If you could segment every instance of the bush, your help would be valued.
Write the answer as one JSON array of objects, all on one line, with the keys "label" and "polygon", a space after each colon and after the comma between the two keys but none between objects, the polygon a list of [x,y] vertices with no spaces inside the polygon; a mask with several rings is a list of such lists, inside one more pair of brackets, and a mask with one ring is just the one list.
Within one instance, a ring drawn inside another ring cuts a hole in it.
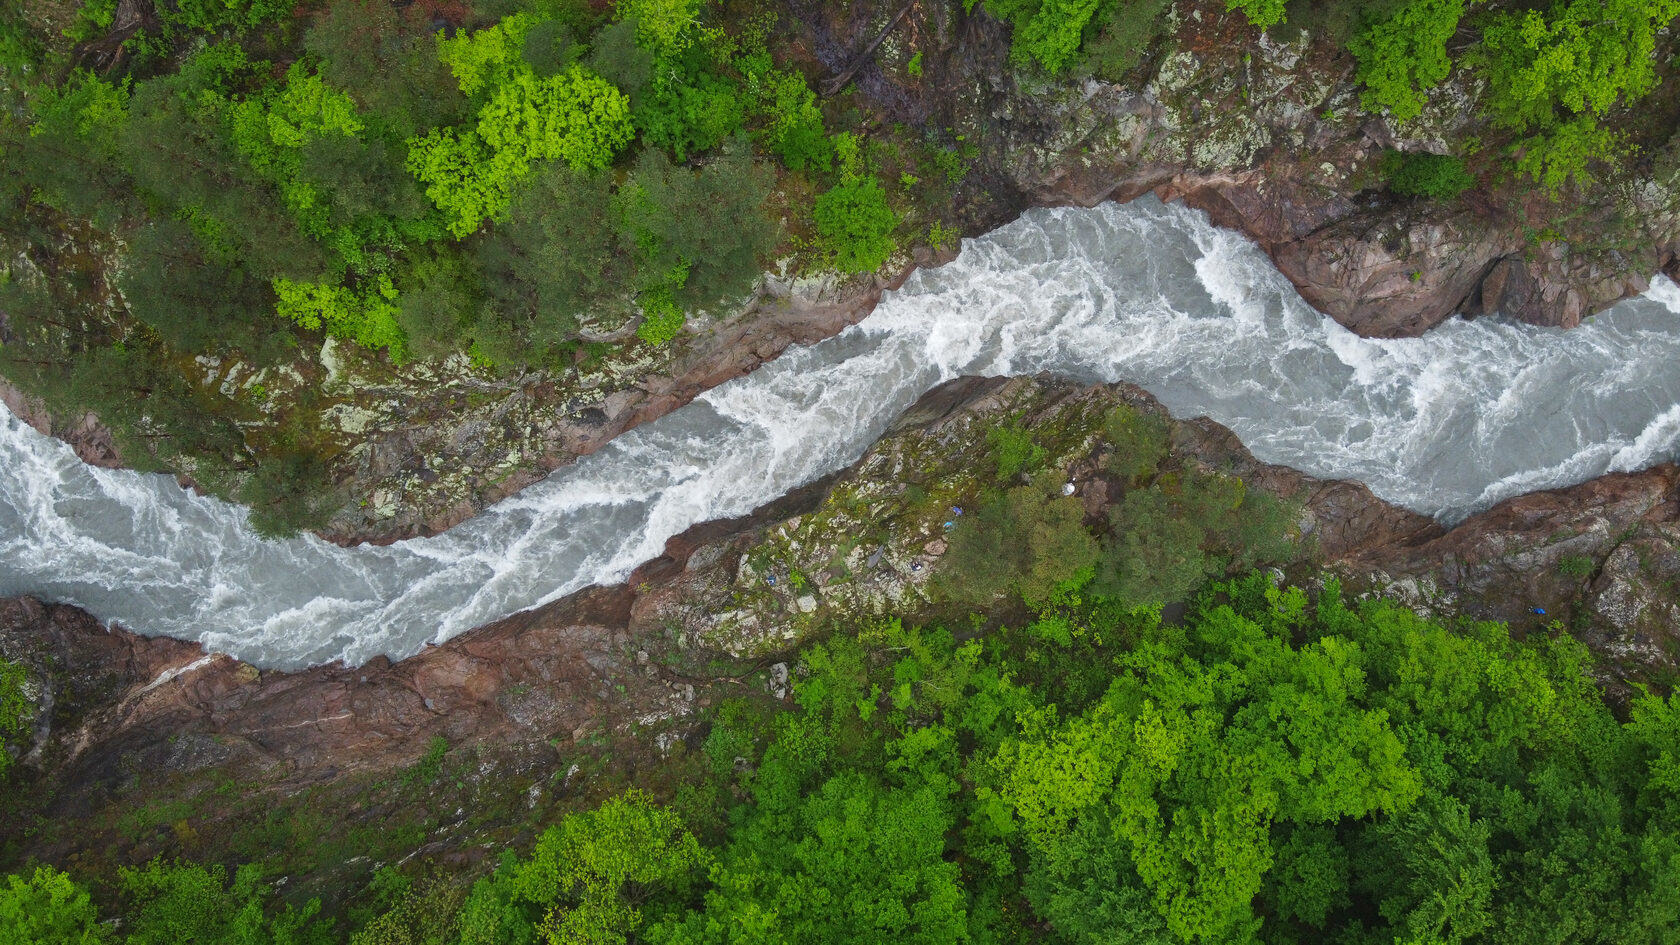
[{"label": "bush", "polygon": [[1265,30],[1284,21],[1285,12],[1285,0],[1226,0],[1226,10],[1231,11],[1241,10],[1251,24],[1259,29]]},{"label": "bush", "polygon": [[541,835],[529,860],[506,857],[494,875],[475,884],[460,915],[461,941],[475,943],[532,941],[533,919],[540,916],[542,938],[549,943],[622,942],[643,923],[635,903],[653,887],[686,887],[694,871],[706,864],[707,856],[674,812],[653,803],[648,795],[633,789],[591,811],[571,815]]},{"label": "bush", "polygon": [[524,39],[538,21],[520,14],[483,31],[439,41],[440,55],[456,74],[462,93],[482,102],[476,125],[470,129],[438,128],[409,141],[408,170],[426,185],[426,193],[448,217],[450,231],[458,238],[474,233],[486,219],[501,219],[514,189],[537,162],[561,160],[576,170],[605,169],[634,136],[629,98],[604,78],[575,63],[559,74],[540,78],[523,58]]},{"label": "bush", "polygon": [[277,21],[290,15],[297,5],[295,0],[176,0],[171,4],[161,5],[160,14],[165,21],[178,27],[211,31],[226,29],[247,29]]},{"label": "bush", "polygon": [[370,285],[358,289],[323,283],[295,283],[283,278],[275,280],[273,288],[278,299],[277,311],[284,318],[306,329],[324,330],[333,337],[353,341],[371,349],[387,348],[396,360],[405,358],[405,338],[397,319],[398,309],[395,304],[398,294],[389,277],[380,276]]},{"label": "bush", "polygon": [[1167,456],[1169,428],[1166,418],[1156,413],[1140,411],[1128,405],[1121,404],[1105,413],[1102,434],[1112,449],[1103,462],[1109,472],[1131,482],[1153,473]]},{"label": "bush", "polygon": [[1366,109],[1386,109],[1398,120],[1405,121],[1420,115],[1428,91],[1448,76],[1452,62],[1445,46],[1454,36],[1464,12],[1464,0],[1408,0],[1390,15],[1371,24],[1348,44],[1359,62],[1356,78],[1367,86],[1361,102]]},{"label": "bush", "polygon": [[334,941],[331,923],[315,920],[320,910],[320,900],[311,900],[300,910],[288,905],[274,912],[268,907],[273,891],[261,881],[262,868],[254,864],[241,865],[230,884],[225,869],[183,862],[171,863],[158,859],[141,868],[119,870],[124,889],[133,902],[131,928],[124,945],[178,945],[189,942],[199,945],[326,945]]},{"label": "bush", "polygon": [[1475,178],[1468,172],[1460,158],[1452,155],[1390,151],[1382,159],[1381,168],[1394,192],[1408,196],[1418,196],[1437,201],[1452,200],[1476,184]]},{"label": "bush", "polygon": [[1171,5],[1170,0],[1114,0],[1093,33],[1084,43],[1082,58],[1075,65],[1076,71],[1114,82],[1123,81],[1132,70],[1142,63],[1151,46],[1168,28],[1166,13]]},{"label": "bush", "polygon": [[107,930],[100,925],[89,893],[71,880],[69,876],[50,867],[38,867],[28,880],[14,874],[7,876],[5,884],[0,886],[0,940],[11,945],[96,945],[111,940]]},{"label": "bush", "polygon": [[843,272],[854,273],[874,271],[884,264],[896,247],[892,234],[899,222],[897,214],[888,206],[885,193],[874,176],[848,177],[815,200],[814,218],[821,245],[831,256],[835,266]]},{"label": "bush", "polygon": [[21,665],[0,658],[0,781],[4,780],[10,770],[13,760],[10,750],[18,737],[24,733],[26,724],[24,713],[30,709],[30,705],[24,694],[23,685],[26,678],[26,669]]},{"label": "bush", "polygon": [[771,72],[766,79],[761,107],[768,117],[768,124],[762,135],[765,146],[779,157],[789,169],[799,171],[828,171],[833,164],[834,148],[825,131],[823,117],[815,96],[802,74],[795,72]]},{"label": "bush", "polygon": [[[987,10],[1014,26],[1010,57],[1018,63],[1036,61],[1051,74],[1057,74],[1076,59],[1086,27],[1102,5],[1103,0],[987,0]],[[972,8],[972,0],[965,0],[968,6]]]},{"label": "bush", "polygon": [[1016,480],[1021,474],[1039,469],[1046,461],[1046,451],[1034,442],[1032,431],[1012,423],[1004,423],[987,431],[987,442],[995,454],[999,480],[1006,483]]},{"label": "bush", "polygon": [[1076,588],[1091,578],[1098,558],[1099,546],[1083,525],[1084,506],[1077,498],[1060,496],[1060,482],[1053,482],[1019,486],[981,502],[979,508],[959,519],[950,537],[950,544],[934,582],[936,593],[947,599],[978,606],[990,604],[1000,591],[1015,591],[1031,605],[1051,601],[1063,590]]},{"label": "bush", "polygon": [[1287,562],[1293,554],[1295,509],[1265,493],[1249,493],[1241,479],[1222,475],[1187,472],[1163,475],[1147,489],[1133,489],[1110,513],[1111,534],[1105,544],[1092,589],[1132,607],[1178,602],[1210,576],[1226,570],[1243,571],[1264,564]]}]

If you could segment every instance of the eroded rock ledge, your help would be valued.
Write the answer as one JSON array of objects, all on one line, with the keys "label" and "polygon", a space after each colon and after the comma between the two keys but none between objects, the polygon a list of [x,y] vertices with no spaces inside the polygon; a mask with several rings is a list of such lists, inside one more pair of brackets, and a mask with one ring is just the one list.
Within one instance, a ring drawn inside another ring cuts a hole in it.
[{"label": "eroded rock ledge", "polygon": [[[622,585],[589,590],[469,633],[396,664],[330,665],[295,673],[265,672],[188,644],[105,629],[81,610],[20,599],[0,601],[0,653],[29,667],[29,690],[38,710],[23,767],[30,779],[55,787],[59,812],[130,802],[150,779],[213,770],[287,789],[410,764],[432,739],[522,752],[537,765],[558,763],[556,750],[600,733],[666,728],[681,732],[690,711],[742,686],[755,670],[783,660],[808,636],[887,613],[937,619],[939,610],[924,591],[945,550],[940,520],[990,472],[974,442],[999,420],[1016,416],[1033,429],[1094,517],[1103,515],[1114,494],[1092,454],[1091,423],[1116,402],[1159,412],[1149,395],[1126,385],[1088,387],[1054,378],[956,380],[927,394],[853,467],[744,517],[690,528]],[[1324,481],[1255,460],[1228,430],[1204,418],[1171,424],[1174,462],[1239,474],[1254,488],[1302,501],[1306,552],[1292,569],[1301,578],[1328,567],[1354,591],[1387,593],[1438,613],[1505,620],[1521,633],[1557,620],[1602,653],[1611,676],[1636,678],[1673,670],[1680,651],[1680,468],[1670,465],[1513,499],[1452,529],[1382,502],[1356,482]]]}]

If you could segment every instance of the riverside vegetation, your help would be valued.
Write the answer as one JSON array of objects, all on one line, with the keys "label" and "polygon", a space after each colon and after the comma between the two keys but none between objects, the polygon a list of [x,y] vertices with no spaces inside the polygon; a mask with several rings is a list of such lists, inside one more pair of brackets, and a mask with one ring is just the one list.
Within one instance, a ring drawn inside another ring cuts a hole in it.
[{"label": "riverside vegetation", "polygon": [[[1517,636],[1503,624],[1421,614],[1379,597],[1350,600],[1336,578],[1306,569],[1306,587],[1253,568],[1312,561],[1296,504],[1185,459],[1159,412],[1073,397],[1032,425],[1006,409],[968,445],[953,425],[931,435],[972,471],[964,478],[937,464],[928,476],[971,506],[952,526],[922,608],[905,597],[898,615],[836,615],[798,640],[786,694],[735,685],[680,737],[657,750],[584,738],[552,782],[560,803],[527,803],[527,781],[492,774],[489,759],[438,738],[412,766],[346,796],[305,792],[283,799],[232,781],[149,797],[117,825],[136,861],[90,847],[57,864],[25,863],[0,885],[0,939],[24,942],[388,943],[1031,942],[1666,943],[1680,927],[1680,700],[1639,686],[1607,695],[1593,656],[1556,623]],[[1069,455],[1118,492],[1106,516],[1093,517],[1061,488]],[[440,814],[493,852],[478,869],[425,843]],[[764,679],[763,664],[724,660],[689,666],[690,678]],[[248,807],[212,830],[209,809],[244,794]],[[417,823],[407,811],[414,802],[444,809]],[[22,823],[33,803],[19,794],[7,803]],[[933,497],[905,488],[902,501],[918,509]],[[38,821],[44,839],[73,828]]]},{"label": "riverside vegetation", "polygon": [[[63,417],[91,411],[112,431],[124,463],[185,473],[203,490],[250,505],[257,526],[274,534],[321,526],[344,505],[348,445],[331,416],[346,397],[327,386],[346,358],[374,376],[447,361],[486,386],[607,370],[624,386],[657,367],[694,315],[736,309],[771,262],[793,274],[874,272],[915,245],[949,246],[957,233],[1009,205],[976,170],[984,130],[889,122],[853,85],[821,97],[797,11],[762,0],[492,0],[392,4],[378,0],[95,0],[46,3],[0,2],[0,230],[8,236],[0,374]],[[1545,5],[1418,0],[1357,4],[1328,0],[1230,0],[1255,43],[1307,29],[1331,55],[1355,57],[1363,110],[1403,123],[1417,117],[1454,69],[1467,70],[1482,131],[1441,153],[1393,152],[1366,184],[1408,199],[1451,201],[1473,187],[1584,193],[1623,166],[1663,159],[1668,124],[1638,109],[1669,69],[1674,0],[1582,0]],[[970,0],[950,15],[1011,25],[1010,61],[1022,84],[1050,90],[1091,77],[1124,84],[1189,35],[1203,11],[1156,0]],[[904,83],[919,85],[929,64],[907,49],[894,52]]]}]

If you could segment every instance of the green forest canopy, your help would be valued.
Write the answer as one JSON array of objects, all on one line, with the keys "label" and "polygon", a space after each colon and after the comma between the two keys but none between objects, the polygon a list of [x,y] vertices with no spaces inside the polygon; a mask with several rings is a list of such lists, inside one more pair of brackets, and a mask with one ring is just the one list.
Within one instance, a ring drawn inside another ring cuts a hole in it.
[{"label": "green forest canopy", "polygon": [[122,872],[115,898],[125,931],[112,934],[74,880],[46,866],[0,885],[0,937],[8,941],[275,943],[348,941],[355,943],[1093,942],[1610,943],[1671,943],[1680,925],[1680,700],[1639,693],[1619,718],[1591,681],[1587,651],[1564,634],[1515,641],[1501,624],[1443,625],[1386,601],[1345,602],[1334,580],[1314,595],[1258,575],[1206,587],[1182,623],[1163,624],[1156,609],[1125,610],[1102,598],[1049,607],[1032,623],[974,639],[882,620],[805,649],[790,709],[766,713],[728,702],[715,714],[704,747],[710,771],[664,804],[637,790],[565,819],[468,890],[383,876],[383,905],[352,933],[318,919],[318,904],[281,905],[255,864],[234,871],[166,860]]}]

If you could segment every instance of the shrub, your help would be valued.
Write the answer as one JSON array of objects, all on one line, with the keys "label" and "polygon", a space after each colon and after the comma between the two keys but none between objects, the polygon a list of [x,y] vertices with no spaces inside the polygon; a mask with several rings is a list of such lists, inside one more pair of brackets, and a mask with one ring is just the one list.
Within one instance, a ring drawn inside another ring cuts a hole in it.
[{"label": "shrub", "polygon": [[1000,481],[1011,482],[1023,473],[1038,470],[1046,461],[1046,451],[1035,442],[1031,431],[1013,423],[1004,423],[987,431],[987,443],[994,452]]},{"label": "shrub", "polygon": [[1085,40],[1082,59],[1076,65],[1077,71],[1118,83],[1139,65],[1156,39],[1166,31],[1168,22],[1165,14],[1171,5],[1170,0],[1114,0],[1093,34]]},{"label": "shrub", "polygon": [[795,72],[773,72],[766,76],[761,106],[768,118],[768,124],[762,134],[765,146],[779,157],[788,168],[797,171],[828,170],[833,163],[834,148],[825,131],[823,117],[815,96],[802,74]]},{"label": "shrub", "polygon": [[[1011,58],[1019,63],[1035,61],[1051,74],[1059,73],[1077,57],[1085,28],[1102,4],[1102,0],[987,0],[986,7],[988,11],[1012,24]],[[972,8],[974,0],[964,0],[967,7]]]},{"label": "shrub", "polygon": [[1226,0],[1226,10],[1231,11],[1241,10],[1252,25],[1262,30],[1268,29],[1272,26],[1283,22],[1285,14],[1285,0]]},{"label": "shrub", "polygon": [[1053,600],[1060,591],[1082,585],[1093,575],[1100,548],[1083,525],[1084,509],[1079,499],[1060,496],[1059,482],[1053,482],[1019,486],[985,501],[972,513],[961,518],[951,534],[950,544],[933,583],[937,594],[951,600],[979,606],[990,603],[1001,589],[1017,592],[1030,604],[1037,605]]},{"label": "shrub", "polygon": [[1167,455],[1169,426],[1165,418],[1158,414],[1140,411],[1128,405],[1121,404],[1105,413],[1102,431],[1103,438],[1110,444],[1112,451],[1105,460],[1105,467],[1112,473],[1128,481],[1136,480],[1154,472]]},{"label": "shrub", "polygon": [[1134,489],[1110,513],[1111,534],[1104,547],[1092,589],[1134,607],[1180,601],[1205,579],[1223,570],[1245,570],[1262,564],[1286,562],[1293,553],[1295,509],[1264,493],[1250,494],[1241,479],[1217,474],[1180,473],[1164,475],[1147,489]]},{"label": "shrub", "polygon": [[1557,563],[1557,570],[1560,575],[1576,580],[1580,580],[1590,576],[1596,568],[1596,564],[1593,558],[1587,555],[1577,554],[1561,556]]},{"label": "shrub", "polygon": [[676,337],[687,320],[684,311],[675,301],[669,288],[661,287],[642,295],[643,319],[637,328],[637,335],[644,341],[653,346],[662,345]]},{"label": "shrub", "polygon": [[692,154],[714,149],[742,127],[745,120],[745,106],[736,87],[730,82],[709,71],[699,71],[687,78],[656,79],[635,111],[635,123],[645,141],[668,150],[679,163],[686,162]]},{"label": "shrub", "polygon": [[559,160],[578,170],[606,168],[634,135],[628,96],[598,75],[575,62],[558,74],[540,78],[523,58],[525,37],[540,21],[520,13],[490,28],[439,41],[439,55],[455,73],[462,93],[482,102],[476,125],[470,129],[438,128],[410,140],[407,167],[426,187],[426,193],[448,217],[450,231],[459,238],[475,232],[486,218],[498,219],[507,208],[513,188],[537,162]]},{"label": "shrub", "polygon": [[404,336],[397,319],[398,310],[395,304],[398,294],[388,276],[380,276],[371,286],[358,289],[323,283],[298,283],[282,278],[275,279],[273,287],[278,300],[277,311],[284,318],[306,329],[324,330],[333,337],[353,341],[371,349],[388,348],[399,361],[404,357]]},{"label": "shrub", "polygon": [[821,245],[831,254],[836,267],[847,273],[869,272],[879,268],[897,247],[892,234],[899,221],[896,213],[888,206],[885,192],[873,176],[847,177],[833,188],[816,198],[814,216]]},{"label": "shrub", "polygon": [[1348,44],[1359,62],[1356,78],[1367,86],[1361,102],[1366,109],[1386,109],[1398,120],[1405,121],[1420,115],[1428,91],[1448,76],[1452,65],[1446,46],[1455,33],[1464,12],[1464,0],[1408,0],[1389,16],[1369,25]]},{"label": "shrub", "polygon": [[0,941],[22,945],[96,945],[110,940],[107,930],[99,924],[95,908],[87,891],[72,881],[69,876],[50,867],[37,867],[29,879],[14,875],[7,876],[4,885],[0,885]]},{"label": "shrub", "polygon": [[1460,158],[1452,155],[1390,151],[1385,154],[1380,167],[1388,179],[1390,188],[1397,193],[1408,196],[1419,196],[1438,201],[1452,200],[1475,184],[1475,179],[1468,171]]},{"label": "shrub", "polygon": [[319,900],[311,900],[300,910],[288,905],[270,915],[268,907],[273,891],[261,881],[262,868],[254,864],[241,865],[230,884],[224,867],[156,860],[139,869],[119,870],[123,887],[133,902],[131,927],[125,945],[179,945],[188,941],[200,945],[326,945],[333,940],[331,923],[315,920],[321,908]]},{"label": "shrub", "polygon": [[15,739],[25,731],[25,713],[30,707],[22,689],[27,673],[22,665],[0,659],[0,781],[9,773],[13,760],[9,750]]},{"label": "shrub", "polygon": [[621,19],[635,22],[638,42],[659,57],[669,57],[685,51],[693,42],[700,9],[704,0],[619,0],[618,11]]},{"label": "shrub", "polygon": [[228,28],[245,29],[263,25],[290,16],[297,5],[295,0],[176,0],[171,4],[160,5],[160,14],[165,21],[178,27],[211,31]]},{"label": "shrub", "polygon": [[591,811],[569,815],[560,824],[545,831],[528,861],[506,856],[494,875],[475,884],[459,917],[462,942],[530,942],[534,918],[538,917],[543,940],[553,943],[622,941],[640,926],[643,917],[635,904],[652,886],[685,886],[694,870],[705,865],[707,856],[674,812],[653,803],[648,795],[633,789]]}]

